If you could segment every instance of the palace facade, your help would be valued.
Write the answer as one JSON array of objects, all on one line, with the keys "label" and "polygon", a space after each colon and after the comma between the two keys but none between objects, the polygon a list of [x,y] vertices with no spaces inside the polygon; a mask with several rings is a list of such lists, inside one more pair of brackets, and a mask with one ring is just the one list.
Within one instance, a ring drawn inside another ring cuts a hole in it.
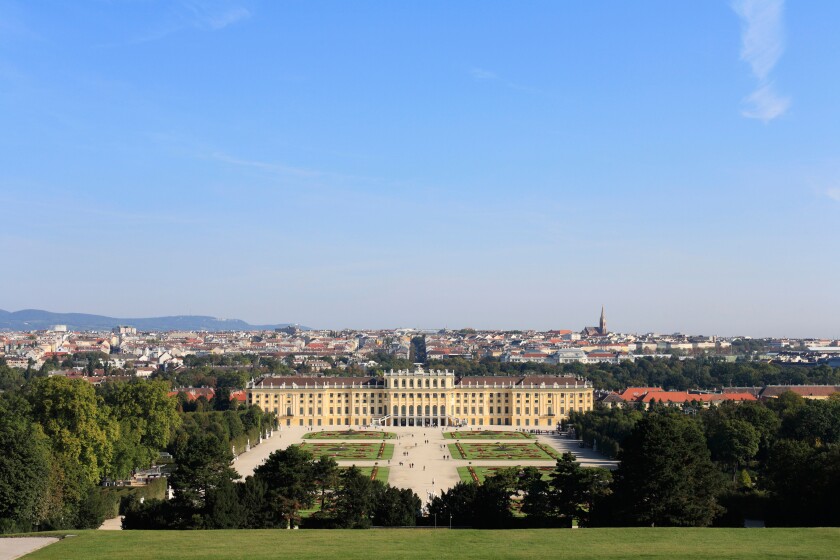
[{"label": "palace facade", "polygon": [[247,389],[248,403],[260,406],[263,410],[276,413],[281,426],[509,426],[527,429],[552,429],[573,410],[582,412],[592,410],[594,399],[592,385],[588,381],[572,377],[540,376],[500,377],[457,377],[449,370],[416,370],[387,371],[382,378],[302,377],[265,377],[250,384]]}]

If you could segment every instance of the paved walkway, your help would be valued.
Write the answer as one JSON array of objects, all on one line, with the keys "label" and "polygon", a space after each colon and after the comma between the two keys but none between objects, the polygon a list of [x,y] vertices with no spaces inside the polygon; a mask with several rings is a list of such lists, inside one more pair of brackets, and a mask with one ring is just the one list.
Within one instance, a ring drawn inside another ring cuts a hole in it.
[{"label": "paved walkway", "polygon": [[29,553],[53,543],[58,542],[59,538],[49,537],[22,537],[18,538],[0,538],[0,560],[12,560],[23,556]]},{"label": "paved walkway", "polygon": [[117,516],[117,517],[104,520],[103,524],[97,529],[102,530],[122,530],[122,522],[123,516]]},{"label": "paved walkway", "polygon": [[[338,461],[339,466],[352,466],[366,467],[376,465],[390,468],[389,485],[412,489],[426,503],[431,495],[437,495],[454,486],[460,479],[456,468],[460,466],[554,466],[555,460],[508,461],[502,460],[478,460],[469,461],[449,456],[448,444],[456,441],[444,438],[444,430],[439,428],[409,427],[389,427],[375,430],[397,433],[397,438],[385,441],[396,446],[392,460],[366,461]],[[263,442],[237,458],[233,465],[242,477],[249,476],[273,451],[304,442],[303,436],[311,430],[305,427],[284,427]],[[556,434],[537,434],[537,440],[550,446],[560,453],[571,451],[583,466],[594,467],[615,468],[616,463],[587,448],[579,448],[579,441]],[[483,440],[461,440],[491,443],[497,439]],[[340,441],[319,439],[305,441],[322,442]],[[340,440],[351,444],[355,440]],[[532,440],[516,440],[524,443]]]}]

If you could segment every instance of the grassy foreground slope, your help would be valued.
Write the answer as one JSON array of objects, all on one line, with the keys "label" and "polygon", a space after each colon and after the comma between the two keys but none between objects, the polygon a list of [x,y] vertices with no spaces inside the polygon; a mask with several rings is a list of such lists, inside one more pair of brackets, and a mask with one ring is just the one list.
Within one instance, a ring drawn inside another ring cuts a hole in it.
[{"label": "grassy foreground slope", "polygon": [[332,558],[347,560],[368,560],[374,557],[409,559],[448,558],[467,559],[528,559],[561,558],[568,559],[659,558],[747,559],[836,558],[840,547],[840,528],[797,529],[702,529],[634,528],[628,529],[529,530],[492,531],[464,530],[308,530],[293,531],[281,530],[157,531],[85,531],[28,555],[26,559],[89,560],[117,558],[121,560],[146,559],[264,559],[286,557],[298,560]]}]

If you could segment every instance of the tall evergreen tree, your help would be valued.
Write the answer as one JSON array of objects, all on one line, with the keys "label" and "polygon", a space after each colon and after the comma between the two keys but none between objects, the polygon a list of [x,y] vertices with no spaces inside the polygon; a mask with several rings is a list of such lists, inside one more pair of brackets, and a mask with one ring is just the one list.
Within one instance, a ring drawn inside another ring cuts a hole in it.
[{"label": "tall evergreen tree", "polygon": [[711,461],[705,439],[696,421],[686,416],[664,412],[648,415],[640,421],[628,438],[624,441],[620,467],[615,473],[615,510],[618,524],[629,525],[681,526],[708,526],[722,510],[716,499],[722,488],[722,476]]},{"label": "tall evergreen tree", "polygon": [[273,513],[276,521],[283,521],[289,526],[298,521],[298,513],[301,509],[313,506],[316,490],[316,478],[313,472],[313,460],[312,455],[296,446],[292,446],[286,449],[273,452],[264,463],[255,469],[255,477],[263,480],[267,488],[267,500],[268,506]]}]

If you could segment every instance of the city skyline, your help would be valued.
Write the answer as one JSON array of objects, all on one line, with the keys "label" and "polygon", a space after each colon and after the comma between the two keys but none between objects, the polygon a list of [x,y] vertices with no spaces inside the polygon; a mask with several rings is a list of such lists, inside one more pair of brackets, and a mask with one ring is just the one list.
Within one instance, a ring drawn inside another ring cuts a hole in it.
[{"label": "city skyline", "polygon": [[840,262],[829,257],[840,239],[840,138],[836,94],[839,71],[836,2],[724,1],[682,5],[664,1],[503,4],[280,3],[211,0],[200,2],[0,4],[0,193],[0,242],[5,247],[0,307],[11,311],[30,308],[131,317],[190,314],[240,318],[254,324],[291,322],[326,328],[460,327],[543,330],[594,325],[601,304],[606,304],[611,327],[621,331],[791,337],[838,337]]},{"label": "city skyline", "polygon": [[[78,312],[59,313],[37,309],[11,311],[0,309],[0,331],[48,330],[54,326],[68,327],[72,331],[108,331],[120,325],[135,327],[139,330],[164,332],[179,331],[208,331],[212,332],[274,329],[291,326],[313,331],[421,331],[453,331],[469,329],[486,332],[528,331],[533,332],[579,332],[587,336],[597,336],[610,334],[645,335],[650,334],[660,336],[678,335],[684,336],[736,338],[740,337],[762,339],[806,339],[835,340],[839,337],[822,335],[818,336],[757,335],[748,332],[732,334],[720,332],[694,332],[674,330],[653,330],[633,331],[607,328],[605,316],[605,306],[602,306],[598,327],[560,324],[546,328],[522,327],[476,327],[469,325],[415,325],[403,324],[395,326],[365,326],[343,327],[312,325],[302,322],[276,321],[265,323],[257,323],[237,317],[220,317],[208,315],[165,315],[157,317],[116,317]],[[13,314],[33,311],[32,318],[18,317],[15,322],[28,324],[28,328],[16,328],[2,327],[8,318],[7,313]],[[157,320],[163,325],[172,320],[180,321],[186,319],[197,321],[203,326],[178,326],[173,323],[169,326],[149,326]],[[62,315],[83,315],[101,326],[95,328],[92,323],[82,327],[72,321],[82,320]],[[112,320],[106,327],[102,320]],[[207,327],[207,322],[215,324]],[[224,322],[232,322],[228,327]]]}]

